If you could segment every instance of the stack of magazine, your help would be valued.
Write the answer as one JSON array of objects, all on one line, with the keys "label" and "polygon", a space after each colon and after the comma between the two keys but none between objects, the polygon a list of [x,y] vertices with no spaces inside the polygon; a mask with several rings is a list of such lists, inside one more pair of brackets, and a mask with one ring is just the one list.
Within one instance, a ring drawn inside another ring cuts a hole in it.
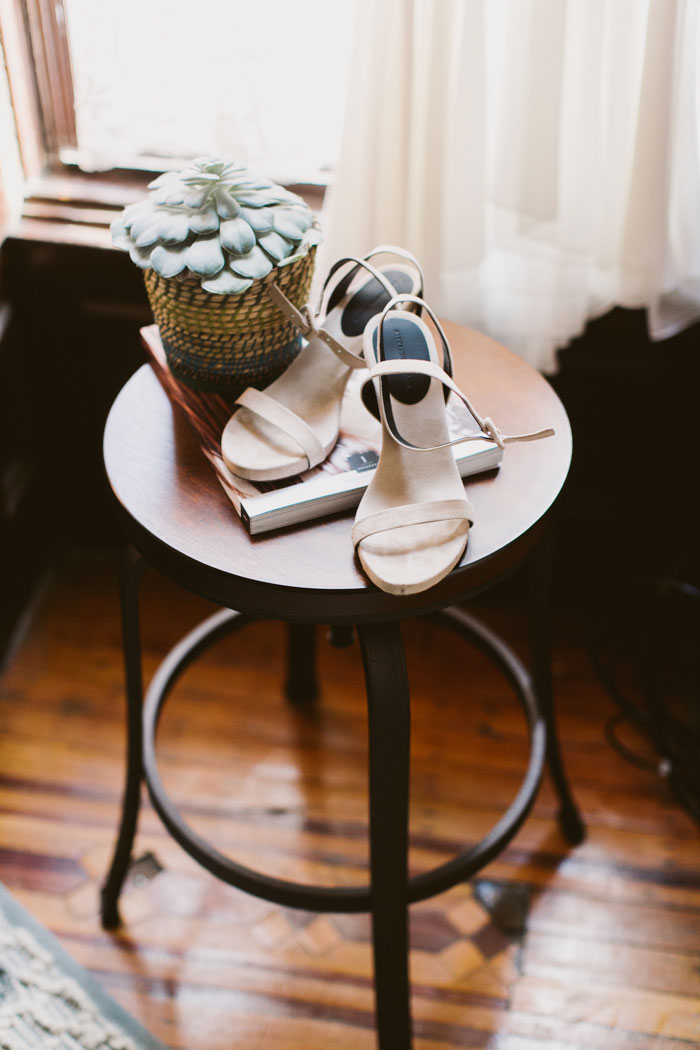
[{"label": "stack of magazine", "polygon": [[[297,476],[274,482],[252,482],[238,477],[229,470],[222,457],[220,439],[223,429],[232,413],[234,399],[190,389],[178,381],[169,369],[157,325],[141,329],[141,337],[156,375],[173,405],[184,414],[196,434],[201,449],[249,533],[255,535],[351,509],[357,506],[377,464],[381,445],[381,426],[363,406],[359,394],[362,372],[355,372],[349,381],[342,407],[340,435],[335,447],[323,463]],[[454,454],[462,477],[496,468],[501,460],[501,451],[495,443],[483,438],[454,445]],[[461,402],[451,396],[446,407],[452,436],[478,432],[475,422]]]}]

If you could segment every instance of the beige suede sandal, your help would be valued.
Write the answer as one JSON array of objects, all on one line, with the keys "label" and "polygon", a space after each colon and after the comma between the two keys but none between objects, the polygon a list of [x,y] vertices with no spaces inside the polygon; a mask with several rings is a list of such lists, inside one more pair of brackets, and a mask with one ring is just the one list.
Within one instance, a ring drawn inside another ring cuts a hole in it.
[{"label": "beige suede sandal", "polygon": [[[552,428],[525,435],[504,436],[488,417],[483,419],[453,381],[451,352],[445,335],[431,308],[414,295],[400,295],[389,302],[380,317],[369,323],[364,336],[364,356],[370,371],[364,386],[373,385],[383,429],[381,458],[356,514],[351,538],[365,573],[380,589],[396,595],[418,593],[436,585],[458,563],[465,549],[474,513],[455,462],[452,446],[465,440],[489,438],[503,448],[507,442],[544,438],[553,434]],[[450,439],[445,408],[446,395],[452,392],[460,397],[478,425],[480,432]],[[439,361],[433,333],[419,314],[428,313],[442,344],[443,367]],[[407,302],[418,308],[418,314],[397,308]]]},{"label": "beige suede sandal", "polygon": [[[392,246],[379,246],[362,258],[349,257],[338,261],[330,271],[323,288],[320,313],[314,317],[307,306],[299,312],[275,284],[271,286],[270,293],[280,309],[291,317],[308,342],[286,371],[262,392],[250,387],[237,399],[234,413],[223,431],[221,443],[224,462],[235,475],[255,481],[267,481],[287,478],[311,468],[324,460],[337,441],[343,395],[352,369],[366,367],[362,352],[362,335],[367,324],[397,293],[414,293],[422,289],[422,276],[419,264],[410,253]],[[378,255],[389,255],[408,262],[393,261],[377,268],[368,261]]]}]

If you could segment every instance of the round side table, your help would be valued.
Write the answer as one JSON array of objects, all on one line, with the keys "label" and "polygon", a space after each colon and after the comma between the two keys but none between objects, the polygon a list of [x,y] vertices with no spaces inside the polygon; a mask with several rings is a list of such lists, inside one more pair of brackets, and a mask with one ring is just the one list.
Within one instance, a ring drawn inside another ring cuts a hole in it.
[{"label": "round side table", "polygon": [[[205,868],[228,883],[273,902],[309,910],[344,912],[370,911],[372,918],[377,1033],[380,1050],[408,1050],[411,1045],[410,983],[408,969],[408,906],[473,875],[504,848],[525,820],[534,800],[546,761],[558,795],[561,827],[569,842],[580,842],[585,831],[565,778],[554,722],[550,667],[550,553],[548,518],[568,472],[572,438],[566,412],[548,383],[519,358],[481,334],[450,324],[444,326],[455,356],[455,381],[507,432],[525,432],[553,425],[556,436],[542,441],[507,446],[500,469],[466,481],[477,517],[461,564],[429,592],[400,598],[380,591],[366,580],[354,555],[350,537],[352,513],[252,538],[247,534],[205,460],[187,423],[175,412],[148,364],[135,373],[116,398],[105,427],[105,466],[129,546],[120,578],[128,721],[126,784],[118,840],[102,893],[102,922],[108,929],[119,923],[118,899],[129,864],[136,829],[142,779],[146,782],[153,804],[171,835]],[[157,767],[155,741],[159,714],[179,674],[210,644],[257,616],[289,623],[287,696],[297,701],[315,694],[314,624],[328,624],[340,645],[356,629],[365,673],[369,720],[370,883],[359,887],[309,886],[264,876],[224,856],[190,829],[164,789]],[[482,841],[439,867],[409,879],[407,870],[410,724],[410,700],[399,621],[424,614],[439,615],[446,625],[473,640],[509,678],[523,705],[530,731],[530,757],[521,787],[506,813]],[[139,584],[147,566],[223,607],[178,643],[161,664],[143,697],[138,607]],[[526,668],[500,639],[457,605],[504,578],[527,559],[532,562],[531,671]]]}]

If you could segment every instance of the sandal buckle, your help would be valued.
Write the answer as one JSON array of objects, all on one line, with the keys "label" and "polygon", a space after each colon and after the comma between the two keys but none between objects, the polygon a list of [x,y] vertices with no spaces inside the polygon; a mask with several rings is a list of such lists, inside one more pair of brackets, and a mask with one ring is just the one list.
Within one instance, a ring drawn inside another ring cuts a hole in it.
[{"label": "sandal buckle", "polygon": [[485,432],[502,451],[505,447],[503,436],[490,417],[485,417],[483,421],[483,428]]}]

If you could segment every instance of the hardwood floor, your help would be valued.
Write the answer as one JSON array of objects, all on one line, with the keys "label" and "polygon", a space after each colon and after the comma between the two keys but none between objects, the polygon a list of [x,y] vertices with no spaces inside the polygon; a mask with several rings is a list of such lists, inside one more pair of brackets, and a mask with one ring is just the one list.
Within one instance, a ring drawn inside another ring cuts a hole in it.
[{"label": "hardwood floor", "polygon": [[[374,1046],[369,921],[363,916],[318,916],[269,905],[216,882],[171,841],[148,805],[144,809],[137,841],[138,861],[123,900],[124,928],[113,935],[102,930],[97,917],[98,891],[112,848],[121,790],[124,728],[115,566],[108,556],[66,555],[41,594],[31,623],[0,681],[0,880],[127,1009],[172,1047],[198,1050],[368,1050]],[[413,999],[417,1050],[678,1050],[700,1043],[700,838],[696,825],[672,802],[659,779],[624,762],[604,741],[603,724],[612,707],[591,673],[576,622],[557,625],[554,672],[566,766],[590,832],[582,846],[570,850],[558,832],[551,789],[545,782],[532,816],[505,852],[474,881],[414,907],[411,922]],[[359,650],[320,645],[322,696],[313,710],[294,709],[282,697],[284,634],[280,624],[258,623],[224,641],[185,674],[164,712],[159,752],[163,778],[192,825],[225,852],[270,874],[331,884],[366,881],[366,726]],[[517,790],[526,754],[523,719],[505,681],[465,643],[431,625],[409,622],[404,628],[413,693],[411,865],[415,872],[440,862],[487,831]],[[211,608],[151,574],[143,587],[144,659],[149,674],[176,639]],[[486,608],[485,613],[518,648],[526,635],[520,615]]]}]

